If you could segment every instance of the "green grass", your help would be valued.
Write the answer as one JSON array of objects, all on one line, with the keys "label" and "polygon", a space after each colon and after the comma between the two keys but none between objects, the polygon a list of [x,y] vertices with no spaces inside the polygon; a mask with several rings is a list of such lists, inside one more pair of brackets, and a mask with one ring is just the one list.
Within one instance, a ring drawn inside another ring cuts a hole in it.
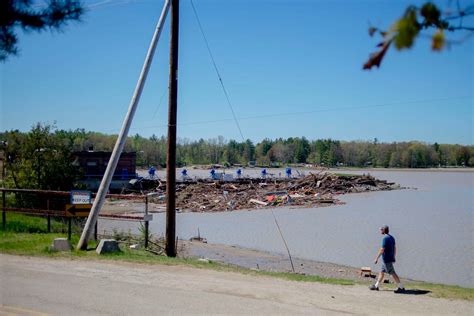
[{"label": "green grass", "polygon": [[431,292],[431,296],[435,297],[452,299],[452,298],[465,300],[474,301],[474,289],[470,288],[465,288],[458,286],[447,285],[430,283],[420,282],[408,282],[407,287],[430,291]]},{"label": "green grass", "polygon": [[[403,282],[406,289],[411,290],[428,291],[431,297],[451,299],[459,299],[471,301],[474,301],[474,288],[466,288],[458,286],[432,283],[420,281],[414,281],[411,280]],[[383,284],[383,288],[391,289],[395,290],[397,288],[396,284],[391,282],[390,284]],[[373,284],[373,280],[369,282],[358,282],[359,284],[367,286],[370,284]],[[389,277],[390,281],[393,280]]]},{"label": "green grass", "polygon": [[308,275],[280,272],[258,271],[258,275],[265,275],[293,281],[314,282],[330,284],[341,285],[352,285],[356,284],[354,281],[346,279],[328,278],[322,277],[315,275]]},{"label": "green grass", "polygon": [[[0,227],[0,231],[20,232],[33,233],[47,233],[47,218],[44,216],[34,216],[22,214],[14,213],[6,213],[6,228]],[[51,217],[51,232],[59,232],[63,233],[67,232],[67,223],[65,218],[59,218]],[[78,229],[78,227],[74,226],[73,231]]]},{"label": "green grass", "polygon": [[0,231],[0,252],[4,253],[20,255],[29,255],[33,256],[38,255],[47,255],[48,251],[47,250],[48,246],[54,238],[60,237],[64,237],[64,236],[57,234],[23,233],[19,233]]},{"label": "green grass", "polygon": [[[50,251],[49,248],[54,238],[67,237],[67,233],[56,232],[52,233],[46,233],[46,219],[16,214],[9,214],[7,229],[0,229],[0,253],[18,255],[41,256],[82,260],[100,260],[117,261],[152,265],[156,264],[167,265],[183,265],[220,271],[240,273],[248,275],[274,277],[292,281],[315,282],[342,285],[353,285],[357,283],[350,280],[331,278],[324,278],[319,276],[265,271],[248,269],[236,266],[214,262],[203,262],[196,259],[171,258],[164,256],[158,256],[143,250],[132,250],[125,246],[121,247],[123,252],[98,256],[94,250],[95,242],[89,242],[90,251],[84,251],[58,252]],[[406,288],[430,291],[430,296],[452,299],[460,299],[474,301],[474,289],[438,284],[411,281],[406,284]],[[57,221],[53,227],[59,231],[63,230],[65,225]],[[73,234],[71,243],[74,247],[79,239],[79,234]],[[361,282],[356,284],[366,284]]]}]

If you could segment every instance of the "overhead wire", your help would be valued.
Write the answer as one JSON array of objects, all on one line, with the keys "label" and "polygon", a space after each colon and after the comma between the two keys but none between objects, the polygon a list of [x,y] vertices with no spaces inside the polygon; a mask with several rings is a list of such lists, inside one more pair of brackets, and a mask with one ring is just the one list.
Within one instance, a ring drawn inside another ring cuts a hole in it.
[{"label": "overhead wire", "polygon": [[203,37],[205,43],[213,65],[221,86],[227,101],[227,103],[231,111],[232,115],[243,141],[245,141],[240,125],[237,118],[228,93],[226,88],[222,79],[222,77],[217,66],[208,41],[199,18],[197,11],[194,5],[193,0],[190,0],[191,5],[199,27],[201,33]]},{"label": "overhead wire", "polygon": [[[191,5],[198,24],[200,30],[204,40],[215,70],[222,88],[226,98],[228,104],[231,110],[233,118],[237,126],[243,142],[246,142],[242,132],[240,125],[236,116],[228,94],[219,71],[214,58],[208,42],[203,29],[196,9],[194,5],[193,0],[190,0]],[[284,237],[275,215],[272,210],[272,214],[279,232],[289,256],[293,272],[295,272],[295,270],[289,248]]]},{"label": "overhead wire", "polygon": [[[264,118],[283,117],[310,114],[323,112],[359,110],[363,109],[378,108],[396,106],[402,106],[414,104],[433,102],[446,101],[467,99],[471,99],[473,96],[461,96],[459,97],[452,97],[432,99],[415,100],[386,103],[375,104],[369,105],[353,106],[333,107],[335,108],[318,109],[306,111],[297,111],[280,113],[268,114],[257,115],[241,117],[240,116],[239,120],[244,120]],[[180,123],[181,126],[197,125],[230,121],[234,120],[234,118],[226,118],[224,119],[208,120],[189,122]],[[152,126],[143,126],[139,128],[147,128],[162,127],[167,125],[154,125]]]},{"label": "overhead wire", "polygon": [[162,102],[164,98],[165,95],[167,94],[168,90],[164,90],[160,98],[157,106],[151,119],[153,121],[156,115],[161,107],[161,106],[163,102]]}]

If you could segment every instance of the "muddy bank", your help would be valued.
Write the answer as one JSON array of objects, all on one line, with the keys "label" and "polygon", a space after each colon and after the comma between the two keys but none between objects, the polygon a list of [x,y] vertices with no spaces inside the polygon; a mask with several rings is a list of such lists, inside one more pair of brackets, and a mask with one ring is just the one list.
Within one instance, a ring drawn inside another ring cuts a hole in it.
[{"label": "muddy bank", "polygon": [[[211,244],[195,241],[183,241],[179,241],[180,246],[178,256],[185,258],[201,258],[251,269],[276,272],[292,272],[290,260],[287,256],[260,251],[242,248],[237,246],[229,246],[218,244]],[[372,282],[373,278],[362,276],[360,274],[360,268],[357,268],[325,262],[321,262],[292,257],[293,263],[295,268],[295,272],[308,275],[315,275],[327,278],[349,279],[348,280]],[[377,271],[372,273],[374,277]]]},{"label": "muddy bank", "polygon": [[[199,259],[207,261],[212,261],[236,266],[254,270],[273,272],[293,272],[291,261],[287,255],[245,248],[234,245],[230,245],[207,243],[207,239],[197,235],[189,240],[178,239],[177,244],[177,256],[181,258]],[[374,271],[370,274],[361,274],[361,267],[357,268],[339,264],[318,261],[300,258],[292,256],[292,260],[294,269],[294,273],[305,275],[313,275],[326,278],[333,278],[350,280],[369,283],[373,282],[378,271]],[[125,247],[133,249],[143,249],[143,241],[142,236],[121,232],[104,232],[99,238],[114,238]],[[163,236],[149,240],[148,252],[158,255],[165,255],[165,240]]]}]

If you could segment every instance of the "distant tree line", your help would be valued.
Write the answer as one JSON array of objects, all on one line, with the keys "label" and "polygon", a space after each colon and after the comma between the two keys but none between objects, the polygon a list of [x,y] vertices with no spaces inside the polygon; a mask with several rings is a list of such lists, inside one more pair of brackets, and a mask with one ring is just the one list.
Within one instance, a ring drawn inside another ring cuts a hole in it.
[{"label": "distant tree line", "polygon": [[[328,139],[309,140],[305,137],[296,137],[272,139],[265,139],[257,143],[247,140],[243,142],[232,140],[226,140],[221,135],[216,138],[194,140],[180,139],[177,146],[177,166],[204,164],[246,165],[250,163],[259,166],[283,166],[289,164],[311,164],[328,167],[338,166],[359,167],[412,168],[464,166],[474,167],[474,145],[469,146],[454,144],[430,144],[416,141],[404,142],[382,143],[375,139],[371,141],[343,141]],[[28,132],[13,130],[0,133],[1,149],[9,176],[7,180],[13,187],[23,187],[49,189],[64,189],[71,186],[79,174],[72,164],[74,157],[73,152],[92,149],[96,151],[112,151],[117,136],[87,131],[83,129],[69,130],[59,130],[52,126],[38,123]],[[124,150],[137,152],[137,165],[141,167],[158,166],[164,167],[166,162],[166,137],[151,136],[147,138],[137,134],[128,138]]]}]

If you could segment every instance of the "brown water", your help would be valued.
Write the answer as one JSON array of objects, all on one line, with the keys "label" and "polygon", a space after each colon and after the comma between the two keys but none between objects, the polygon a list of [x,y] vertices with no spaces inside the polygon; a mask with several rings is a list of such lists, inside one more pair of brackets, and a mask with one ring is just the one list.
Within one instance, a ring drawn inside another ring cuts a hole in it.
[{"label": "brown water", "polygon": [[[372,261],[382,241],[378,229],[382,224],[390,225],[391,232],[396,239],[398,251],[396,269],[400,276],[419,280],[470,287],[474,287],[474,225],[473,218],[474,192],[474,172],[369,171],[378,178],[396,182],[403,186],[418,188],[416,189],[352,194],[340,197],[348,204],[322,208],[298,209],[290,208],[279,208],[273,210],[289,246],[292,256],[301,258],[342,264],[356,267],[368,266],[378,270]],[[196,235],[199,227],[201,235],[207,239],[209,243],[218,243],[278,253],[286,253],[285,249],[270,210],[238,211],[208,214],[198,213],[185,213],[177,215],[177,233],[180,238],[186,239]],[[164,233],[164,214],[157,214],[151,225],[152,231],[158,235]],[[355,173],[367,173],[367,171],[356,171]]]}]

